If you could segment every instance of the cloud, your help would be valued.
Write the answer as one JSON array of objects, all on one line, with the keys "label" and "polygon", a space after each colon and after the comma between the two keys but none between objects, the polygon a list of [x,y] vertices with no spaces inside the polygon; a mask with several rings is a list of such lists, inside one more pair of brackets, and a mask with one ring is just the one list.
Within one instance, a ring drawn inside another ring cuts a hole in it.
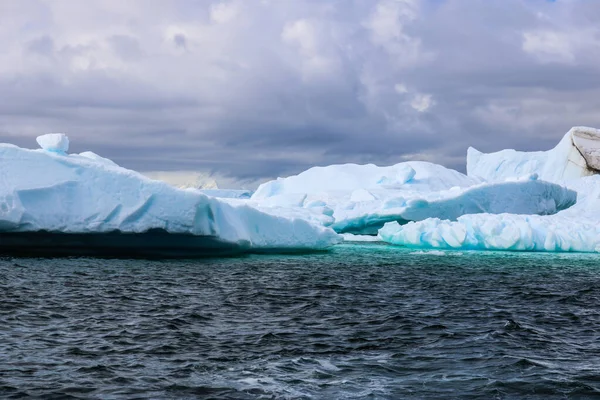
[{"label": "cloud", "polygon": [[428,110],[433,104],[432,96],[427,94],[419,94],[415,95],[410,104],[412,108],[420,112],[424,112]]},{"label": "cloud", "polygon": [[233,21],[239,13],[239,9],[236,3],[226,3],[216,3],[211,5],[210,10],[210,16],[211,20],[217,23],[227,23]]},{"label": "cloud", "polygon": [[489,151],[510,147],[528,150],[550,148],[571,125],[600,125],[599,33],[595,22],[600,16],[600,5],[582,0],[556,1],[507,0],[503,2],[447,0],[356,0],[323,2],[315,0],[282,1],[94,0],[83,2],[64,0],[26,0],[0,3],[0,137],[20,145],[35,146],[35,135],[58,130],[69,134],[74,151],[92,150],[127,167],[143,170],[190,170],[216,174],[233,182],[252,182],[298,172],[310,166],[346,162],[389,164],[411,159],[426,159],[464,170],[465,149],[470,145]]}]

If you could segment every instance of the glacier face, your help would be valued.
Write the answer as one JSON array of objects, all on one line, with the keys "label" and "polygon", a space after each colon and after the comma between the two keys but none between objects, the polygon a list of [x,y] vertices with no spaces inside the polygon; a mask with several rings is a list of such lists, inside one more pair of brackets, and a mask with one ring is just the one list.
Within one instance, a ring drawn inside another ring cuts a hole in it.
[{"label": "glacier face", "polygon": [[245,249],[324,249],[341,240],[331,229],[302,220],[267,214],[245,204],[231,204],[205,195],[194,189],[184,190],[175,188],[165,183],[149,179],[136,172],[120,167],[113,162],[90,152],[66,155],[63,137],[42,137],[37,141],[44,144],[45,149],[29,150],[6,144],[0,144],[0,232],[51,232],[65,234],[92,234],[117,232],[127,234],[139,234],[154,231],[163,231],[170,234],[204,236]]},{"label": "glacier face", "polygon": [[312,168],[298,175],[268,182],[260,186],[252,197],[252,201],[263,211],[280,215],[290,214],[328,226],[341,233],[366,234],[375,235],[386,222],[397,221],[403,223],[435,217],[453,220],[464,214],[483,213],[551,214],[571,206],[576,200],[576,193],[556,184],[541,181],[534,175],[499,182],[487,183],[435,164],[424,162],[407,162],[388,167],[351,164]]}]

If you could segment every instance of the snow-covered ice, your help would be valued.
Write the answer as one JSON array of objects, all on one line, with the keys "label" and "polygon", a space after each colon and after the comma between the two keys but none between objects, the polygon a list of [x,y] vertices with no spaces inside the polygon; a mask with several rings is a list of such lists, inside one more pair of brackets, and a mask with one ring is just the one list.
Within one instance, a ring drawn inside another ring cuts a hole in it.
[{"label": "snow-covered ice", "polygon": [[68,138],[65,134],[61,133],[52,133],[43,135],[37,137],[36,140],[42,149],[49,151],[62,153],[66,153],[69,148],[69,142]]},{"label": "snow-covered ice", "polygon": [[477,214],[463,215],[455,221],[433,218],[418,222],[401,225],[395,222],[388,223],[379,232],[379,238],[393,244],[419,248],[531,251],[565,252],[569,251],[586,252],[600,252],[600,175],[592,175],[597,167],[600,131],[590,128],[577,127],[570,130],[557,147],[547,152],[526,153],[507,150],[491,154],[469,153],[468,175],[491,180],[495,180],[522,173],[534,173],[556,182],[562,182],[571,190],[577,192],[577,204],[553,215]]},{"label": "snow-covered ice", "polygon": [[66,155],[68,139],[62,136],[50,135],[37,138],[43,149],[30,150],[7,144],[0,144],[0,230],[4,232],[34,232],[41,231],[78,234],[119,232],[124,233],[142,233],[160,229],[169,233],[211,237],[247,249],[324,249],[342,240],[331,229],[296,218],[267,214],[245,204],[230,204],[215,198],[209,197],[194,189],[178,189],[163,182],[151,180],[136,172],[120,167],[113,162],[90,152]]},{"label": "snow-covered ice", "polygon": [[[124,168],[94,153],[68,154],[69,140],[64,134],[44,135],[36,138],[42,149],[30,150],[0,143],[0,230],[4,235],[27,232],[86,235],[103,233],[138,234],[159,231],[166,234],[210,238],[243,250],[325,249],[341,241],[383,240],[392,244],[417,248],[448,249],[600,252],[600,175],[596,175],[600,164],[600,130],[578,127],[570,130],[553,150],[542,152],[518,152],[511,149],[485,155],[470,147],[467,158],[467,175],[432,163],[412,161],[386,167],[350,164],[315,167],[297,175],[264,183],[252,194],[248,191],[194,188],[180,189]],[[355,236],[377,233],[378,237]]]},{"label": "snow-covered ice", "polygon": [[318,195],[330,193],[334,196],[358,190],[372,190],[384,188],[392,189],[404,188],[407,183],[414,191],[434,191],[448,189],[455,187],[467,187],[482,181],[436,164],[420,161],[409,161],[386,167],[382,167],[371,164],[362,165],[354,164],[344,164],[310,168],[300,174],[267,182],[259,186],[252,198],[263,200],[279,196],[298,195]]},{"label": "snow-covered ice", "polygon": [[509,149],[487,154],[482,153],[472,147],[467,150],[467,176],[492,181],[502,180],[513,177],[536,173],[543,180],[560,183],[595,174],[597,169],[600,165],[600,130],[586,127],[573,127],[562,139],[555,148],[547,151],[523,152]]},{"label": "snow-covered ice", "polygon": [[288,212],[300,217],[329,226],[340,233],[375,234],[386,222],[397,221],[403,223],[435,217],[446,219],[455,219],[464,214],[483,213],[551,214],[571,206],[576,200],[576,193],[559,185],[538,180],[534,173],[517,179],[509,179],[502,182],[487,183],[435,164],[424,162],[406,162],[389,167],[349,164],[312,168],[298,175],[267,182],[259,187],[251,198],[262,211],[283,215]]},{"label": "snow-covered ice", "polygon": [[342,237],[345,242],[380,242],[381,240],[379,237],[371,235],[356,235],[349,233],[345,233],[341,234]]},{"label": "snow-covered ice", "polygon": [[[586,190],[579,192],[580,197],[585,197],[571,208],[549,216],[505,214],[476,214],[464,215],[453,221],[433,218],[418,222],[412,222],[402,226],[395,222],[388,223],[379,232],[379,236],[383,241],[398,245],[424,248],[490,250],[537,251],[572,251],[589,252],[600,251],[600,183],[600,176],[581,178],[580,186]],[[586,197],[581,195],[587,191]]]},{"label": "snow-covered ice", "polygon": [[332,227],[339,232],[355,232],[372,233],[372,226],[377,229],[387,222],[394,221],[405,223],[435,217],[453,220],[465,214],[511,212],[517,214],[553,214],[574,204],[576,200],[576,193],[558,185],[536,180],[527,179],[518,181],[475,185],[469,188],[423,193],[417,196],[411,193],[389,194],[384,198],[353,203],[351,208],[339,207],[334,214],[335,221]]}]

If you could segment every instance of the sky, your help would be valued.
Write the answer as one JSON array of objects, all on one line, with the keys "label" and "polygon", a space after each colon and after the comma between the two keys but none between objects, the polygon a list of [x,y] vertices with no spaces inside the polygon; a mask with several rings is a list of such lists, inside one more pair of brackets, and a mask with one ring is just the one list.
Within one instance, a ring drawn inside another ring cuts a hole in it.
[{"label": "sky", "polygon": [[600,24],[600,2],[583,0],[177,0],[0,0],[0,141],[33,148],[38,134],[63,131],[70,137],[72,153],[90,150],[138,171],[198,171],[216,176],[228,186],[250,187],[260,181],[301,172],[311,166],[344,163],[371,163],[387,165],[409,160],[432,161],[464,172],[466,152],[469,145],[486,152],[503,149],[542,150],[552,148],[572,125],[600,126]]}]

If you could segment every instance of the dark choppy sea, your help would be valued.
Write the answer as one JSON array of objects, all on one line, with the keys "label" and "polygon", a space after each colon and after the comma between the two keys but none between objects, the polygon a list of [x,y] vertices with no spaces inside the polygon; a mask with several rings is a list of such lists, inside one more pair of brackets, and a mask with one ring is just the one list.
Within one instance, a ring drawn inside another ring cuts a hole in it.
[{"label": "dark choppy sea", "polygon": [[529,254],[416,251],[375,244],[355,245],[347,244],[327,253],[304,255],[261,255],[221,259],[161,261],[88,259],[0,259],[0,398],[77,398],[122,399],[147,398],[300,399],[375,398],[389,399],[512,398],[549,399],[600,397],[600,255]]}]

